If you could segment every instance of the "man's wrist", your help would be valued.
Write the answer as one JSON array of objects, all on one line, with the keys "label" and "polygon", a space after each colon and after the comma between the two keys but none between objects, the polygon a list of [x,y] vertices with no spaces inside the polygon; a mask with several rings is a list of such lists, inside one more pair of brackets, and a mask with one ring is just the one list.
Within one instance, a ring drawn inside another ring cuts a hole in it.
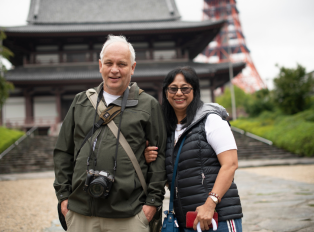
[{"label": "man's wrist", "polygon": [[70,194],[69,192],[62,192],[64,193],[57,194],[57,198],[59,203],[61,203],[63,201],[68,199]]}]

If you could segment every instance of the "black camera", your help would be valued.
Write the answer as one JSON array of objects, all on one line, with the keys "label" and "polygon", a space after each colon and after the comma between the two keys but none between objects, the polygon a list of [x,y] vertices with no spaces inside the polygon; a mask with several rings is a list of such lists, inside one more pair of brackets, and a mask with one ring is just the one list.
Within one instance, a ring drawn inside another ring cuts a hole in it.
[{"label": "black camera", "polygon": [[93,169],[89,169],[91,170],[87,171],[87,176],[85,181],[85,185],[83,189],[86,192],[91,196],[95,198],[107,198],[111,189],[114,179],[112,175],[108,172],[104,171],[94,171]]}]

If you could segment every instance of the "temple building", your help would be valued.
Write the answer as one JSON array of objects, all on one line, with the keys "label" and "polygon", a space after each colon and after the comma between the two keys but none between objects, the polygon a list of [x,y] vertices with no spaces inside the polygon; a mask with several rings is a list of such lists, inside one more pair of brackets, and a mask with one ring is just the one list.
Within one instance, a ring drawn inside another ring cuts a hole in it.
[{"label": "temple building", "polygon": [[[10,95],[2,109],[1,123],[9,127],[18,127],[28,129],[37,126],[44,129],[54,129],[62,122],[73,99],[76,94],[89,88],[97,86],[102,80],[98,65],[99,54],[108,34],[119,35],[124,35],[135,48],[137,65],[132,80],[148,93],[152,95],[161,102],[163,79],[170,70],[178,66],[190,66],[195,69],[201,81],[201,94],[203,102],[214,102],[214,90],[222,86],[229,81],[229,74],[228,63],[211,64],[207,63],[197,63],[192,60],[215,38],[225,24],[225,20],[192,22],[182,21],[174,0],[114,0],[95,0],[91,1],[77,0],[53,0],[31,0],[27,21],[28,25],[4,28],[8,38],[2,42],[15,54],[10,60],[14,68],[6,73],[6,80],[14,83],[15,89]],[[234,77],[245,67],[245,63],[235,63],[233,67]]]}]

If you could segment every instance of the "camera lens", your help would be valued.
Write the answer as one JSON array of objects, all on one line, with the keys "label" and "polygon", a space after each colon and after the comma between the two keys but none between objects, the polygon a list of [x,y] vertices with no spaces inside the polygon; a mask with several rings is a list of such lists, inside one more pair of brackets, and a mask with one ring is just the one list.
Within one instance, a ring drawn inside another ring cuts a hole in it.
[{"label": "camera lens", "polygon": [[104,192],[107,187],[107,184],[103,177],[99,177],[97,178],[91,182],[89,188],[89,192],[92,197],[97,198],[102,196]]}]

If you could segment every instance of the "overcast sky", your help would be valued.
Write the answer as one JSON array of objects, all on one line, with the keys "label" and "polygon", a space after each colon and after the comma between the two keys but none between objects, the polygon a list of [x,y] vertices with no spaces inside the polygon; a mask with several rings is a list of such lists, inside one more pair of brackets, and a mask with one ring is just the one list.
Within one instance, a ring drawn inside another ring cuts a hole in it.
[{"label": "overcast sky", "polygon": [[[261,77],[270,85],[271,79],[275,77],[278,73],[278,69],[275,65],[295,68],[298,63],[306,67],[307,72],[314,71],[314,0],[241,0],[237,0],[237,7],[240,13],[240,18],[247,45],[250,50],[255,65]],[[30,0],[0,0],[0,26],[10,26],[26,24],[26,19]],[[202,19],[203,0],[176,0],[177,5],[182,16],[182,19],[188,21],[196,21]]]}]

